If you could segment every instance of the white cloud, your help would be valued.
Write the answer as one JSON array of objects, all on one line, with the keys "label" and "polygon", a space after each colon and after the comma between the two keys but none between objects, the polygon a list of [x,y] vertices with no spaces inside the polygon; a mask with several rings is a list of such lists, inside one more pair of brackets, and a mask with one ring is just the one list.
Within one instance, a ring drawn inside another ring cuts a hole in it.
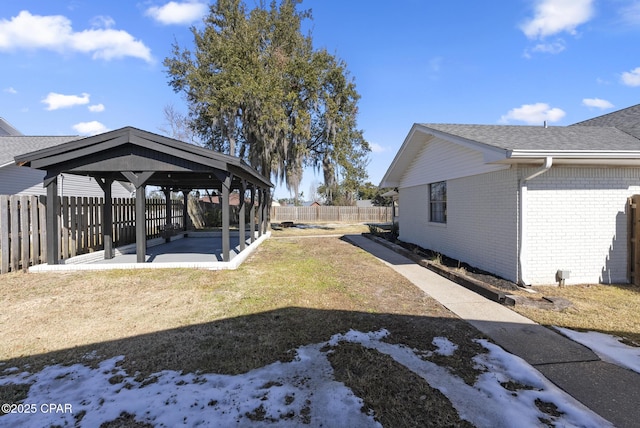
[{"label": "white cloud", "polygon": [[636,26],[640,25],[640,1],[636,0],[627,6],[622,8],[618,12],[622,23],[631,26]]},{"label": "white cloud", "polygon": [[198,2],[197,1],[181,2],[171,1],[162,6],[154,6],[147,9],[145,14],[164,25],[181,24],[189,24],[202,18],[206,13],[208,8],[206,3]]},{"label": "white cloud", "polygon": [[81,122],[76,124],[71,127],[81,135],[85,135],[90,136],[102,133],[109,131],[107,127],[101,123],[97,121],[93,121],[89,122]]},{"label": "white cloud", "polygon": [[386,148],[376,143],[371,143],[369,144],[372,152],[375,153],[381,153],[386,151]]},{"label": "white cloud", "polygon": [[590,20],[594,16],[593,0],[536,0],[534,17],[522,24],[520,28],[529,39],[540,39],[552,35],[564,32],[571,34],[575,34],[578,26]]},{"label": "white cloud", "polygon": [[553,54],[557,54],[565,50],[565,44],[563,40],[559,39],[552,43],[544,43],[536,44],[532,49],[532,51]]},{"label": "white cloud", "polygon": [[62,108],[69,108],[77,105],[81,105],[88,104],[90,95],[84,92],[81,96],[75,95],[65,95],[51,92],[40,102],[47,104],[46,110],[56,110]]},{"label": "white cloud", "polygon": [[94,105],[88,106],[89,111],[97,113],[98,112],[102,112],[106,109],[105,108],[103,104],[98,104]]},{"label": "white cloud", "polygon": [[606,100],[601,99],[597,98],[586,98],[582,100],[583,105],[588,107],[592,107],[602,109],[607,109],[615,107],[612,103]]},{"label": "white cloud", "polygon": [[551,108],[547,103],[524,104],[521,107],[510,110],[507,114],[502,116],[500,120],[501,123],[507,123],[511,121],[517,121],[524,122],[531,125],[543,124],[545,121],[550,122],[556,122],[562,119],[566,114],[562,109],[556,108]]},{"label": "white cloud", "polygon": [[[27,11],[22,11],[10,20],[0,19],[0,51],[12,51],[26,49],[45,49],[61,53],[76,52],[91,54],[94,59],[100,58],[107,60],[121,58],[129,56],[142,59],[148,62],[153,60],[150,49],[125,31],[108,28],[95,28],[78,32],[74,31],[68,18],[61,15],[42,16],[38,15],[33,15]],[[114,25],[113,19],[102,17],[99,21],[101,26]]]},{"label": "white cloud", "polygon": [[9,88],[5,88],[3,91],[10,94],[16,94],[18,93],[17,90],[12,87],[7,87]]},{"label": "white cloud", "polygon": [[621,76],[622,81],[624,85],[636,87],[634,86],[640,86],[640,67],[638,67],[628,72],[623,72]]},{"label": "white cloud", "polygon": [[106,28],[104,29],[112,28],[115,24],[115,20],[109,16],[101,15],[92,18],[91,23],[92,27],[95,28]]}]

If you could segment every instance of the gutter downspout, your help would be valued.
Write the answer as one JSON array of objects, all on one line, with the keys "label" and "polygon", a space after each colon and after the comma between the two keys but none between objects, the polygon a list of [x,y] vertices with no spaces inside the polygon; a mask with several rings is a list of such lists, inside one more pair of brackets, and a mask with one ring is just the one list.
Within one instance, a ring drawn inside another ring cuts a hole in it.
[{"label": "gutter downspout", "polygon": [[520,180],[519,186],[520,188],[520,205],[519,209],[520,215],[519,227],[520,241],[519,251],[520,273],[520,283],[525,286],[529,286],[531,282],[528,277],[528,262],[527,258],[528,254],[527,236],[527,218],[526,214],[527,210],[527,198],[528,182],[533,179],[549,171],[552,166],[553,160],[551,156],[545,157],[543,166],[532,174],[525,178]]}]

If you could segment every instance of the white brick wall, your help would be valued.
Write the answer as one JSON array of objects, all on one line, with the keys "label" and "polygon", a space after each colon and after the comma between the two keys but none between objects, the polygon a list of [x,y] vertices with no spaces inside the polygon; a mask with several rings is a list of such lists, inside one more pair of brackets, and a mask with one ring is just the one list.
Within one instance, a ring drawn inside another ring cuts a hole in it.
[{"label": "white brick wall", "polygon": [[[566,284],[589,283],[627,283],[627,218],[625,212],[627,197],[640,192],[640,168],[576,168],[555,166],[548,172],[530,181],[528,185],[528,222],[527,235],[529,262],[529,274],[533,284],[556,283],[555,274],[558,269],[571,270],[571,276]],[[523,177],[531,171],[522,171]]]},{"label": "white brick wall", "polygon": [[468,263],[473,266],[489,271],[512,281],[517,281],[518,258],[517,187],[517,169],[511,169],[451,180],[447,180],[447,224],[432,223],[428,222],[428,185],[401,188],[399,194],[400,216],[400,239],[404,241],[414,243]]},{"label": "white brick wall", "polygon": [[[605,168],[553,166],[550,171],[531,180],[528,184],[527,196],[526,231],[528,278],[532,284],[556,284],[556,271],[560,269],[572,271],[566,284],[589,283],[627,283],[627,217],[625,212],[627,197],[640,193],[640,168]],[[513,281],[518,281],[519,263],[519,236],[518,209],[519,179],[528,176],[538,168],[514,167],[510,169],[462,178],[447,180],[447,224],[437,224],[428,222],[428,184],[400,188],[399,196],[400,212],[400,239],[440,252]]]}]

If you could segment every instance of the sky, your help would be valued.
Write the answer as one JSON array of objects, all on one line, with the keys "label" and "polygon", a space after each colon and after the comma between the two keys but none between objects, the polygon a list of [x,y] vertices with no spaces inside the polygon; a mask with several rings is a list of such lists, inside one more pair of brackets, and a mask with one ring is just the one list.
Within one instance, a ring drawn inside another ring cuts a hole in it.
[{"label": "sky", "polygon": [[[386,355],[424,379],[447,397],[461,418],[478,427],[511,427],[516,419],[520,426],[540,426],[540,420],[547,420],[554,426],[592,428],[601,428],[613,426],[554,385],[526,362],[485,339],[476,340],[486,350],[472,358],[476,366],[481,372],[474,385],[469,385],[447,368],[425,359],[424,352],[384,341],[389,332],[383,329],[375,332],[350,331],[344,334],[336,334],[327,342],[306,345],[295,349],[295,358],[290,362],[278,362],[237,375],[201,373],[184,373],[168,370],[155,373],[144,379],[125,371],[120,363],[124,356],[102,359],[95,353],[86,354],[85,359],[92,362],[94,367],[84,364],[48,366],[38,372],[21,372],[16,368],[1,368],[0,385],[31,383],[23,408],[8,409],[0,421],[14,427],[46,426],[50,425],[75,426],[76,417],[84,412],[79,426],[94,427],[115,419],[124,412],[134,416],[137,421],[151,423],[157,426],[236,426],[249,427],[280,426],[381,427],[372,414],[362,412],[363,401],[342,383],[336,381],[328,356],[334,347],[344,342],[358,344]],[[563,328],[564,333],[576,334],[578,338],[588,337],[587,342],[614,357],[619,365],[638,371],[639,349],[622,345],[618,338],[594,332],[579,333]],[[434,337],[435,354],[453,356],[459,346],[445,337]],[[538,400],[556,405],[558,416],[542,413],[536,404]],[[523,386],[514,392],[503,387],[506,382]],[[626,362],[635,362],[635,368],[627,366]],[[609,346],[614,341],[618,346]]]},{"label": "sky", "polygon": [[[377,186],[414,123],[445,123],[534,125],[564,126],[640,103],[640,0],[494,0],[486,2],[463,0],[434,1],[304,0],[298,9],[311,9],[313,19],[304,23],[304,32],[310,31],[316,48],[324,48],[344,61],[360,95],[358,125],[372,148],[367,179]],[[159,134],[165,123],[163,108],[169,106],[186,113],[186,101],[169,87],[163,59],[171,55],[172,43],[188,49],[193,45],[192,26],[200,28],[209,4],[200,0],[109,0],[25,0],[4,3],[0,11],[0,115],[25,135],[91,135],[129,125]],[[322,177],[307,169],[299,190],[307,196],[313,184],[321,184]],[[275,199],[291,196],[283,186],[276,187]],[[250,8],[259,1],[244,0]]]}]

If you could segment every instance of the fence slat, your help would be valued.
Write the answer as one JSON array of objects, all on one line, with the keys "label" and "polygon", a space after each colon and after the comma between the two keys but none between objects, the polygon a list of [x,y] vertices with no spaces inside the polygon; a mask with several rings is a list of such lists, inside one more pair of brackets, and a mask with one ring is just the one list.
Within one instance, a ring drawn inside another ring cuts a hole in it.
[{"label": "fence slat", "polygon": [[12,195],[10,198],[10,205],[11,209],[9,214],[10,218],[10,244],[11,266],[11,270],[15,271],[19,269],[19,264],[20,250],[19,246],[20,242],[19,237],[19,196]]},{"label": "fence slat", "polygon": [[9,272],[10,268],[9,226],[9,196],[5,195],[0,195],[0,274]]},{"label": "fence slat", "polygon": [[271,209],[271,222],[277,222],[290,221],[303,223],[306,222],[352,222],[356,223],[369,222],[381,223],[392,221],[392,207],[362,207],[328,206],[302,207],[288,206],[273,206]]},{"label": "fence slat", "polygon": [[21,249],[21,265],[23,271],[27,271],[29,266],[30,256],[30,220],[29,211],[28,196],[20,196],[20,229],[21,241],[20,245]]},{"label": "fence slat", "polygon": [[31,265],[36,265],[40,263],[40,240],[38,218],[38,200],[37,196],[29,196],[30,218],[30,232],[31,240]]},{"label": "fence slat", "polygon": [[[46,260],[46,195],[32,196],[0,195],[0,273],[6,273],[42,263]],[[95,197],[63,197],[60,202],[61,211],[57,216],[61,236],[59,240],[61,247],[60,255],[64,259],[103,248],[103,211],[104,199]],[[112,203],[114,244],[120,246],[135,242],[135,200],[131,198],[114,198]],[[148,200],[148,210],[145,219],[148,231],[147,239],[159,236],[160,229],[166,221],[166,205],[163,199]],[[175,200],[171,205],[172,212],[170,216],[172,223],[184,228],[183,213],[183,202]]]}]

